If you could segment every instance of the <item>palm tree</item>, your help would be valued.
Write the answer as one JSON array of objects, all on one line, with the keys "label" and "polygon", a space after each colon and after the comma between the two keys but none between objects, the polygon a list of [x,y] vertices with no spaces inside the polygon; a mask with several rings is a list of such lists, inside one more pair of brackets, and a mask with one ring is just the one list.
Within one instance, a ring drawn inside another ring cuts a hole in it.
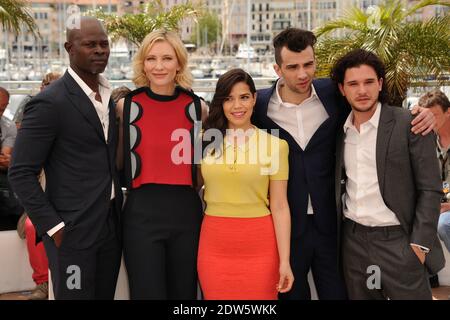
[{"label": "palm tree", "polygon": [[[314,31],[318,37],[316,52],[319,64],[317,76],[327,76],[334,62],[349,51],[358,48],[362,48],[376,53],[384,62],[386,66],[386,82],[391,104],[399,106],[406,97],[408,87],[413,81],[431,75],[437,78],[441,75],[450,71],[450,16],[446,14],[440,17],[434,17],[426,21],[411,21],[412,16],[419,10],[427,6],[434,5],[450,6],[448,1],[423,0],[410,7],[405,6],[404,1],[388,0],[366,12],[356,7],[351,8],[340,18],[331,21]],[[335,37],[336,32],[345,32],[342,37]]]},{"label": "palm tree", "polygon": [[199,13],[197,9],[192,3],[188,2],[184,4],[175,5],[168,9],[165,8],[161,0],[155,0],[142,5],[142,9],[140,13],[134,14],[125,14],[119,17],[113,14],[107,14],[100,10],[96,10],[91,14],[104,21],[107,30],[112,39],[124,38],[138,46],[149,32],[154,30],[163,28],[167,30],[179,30],[179,23],[185,19],[191,18],[195,20]]},{"label": "palm tree", "polygon": [[22,0],[0,0],[0,22],[4,30],[7,30],[16,33],[16,34],[22,31],[21,29],[22,23],[30,31],[32,32],[34,36],[39,36],[39,32],[36,24],[30,12],[26,2]]}]

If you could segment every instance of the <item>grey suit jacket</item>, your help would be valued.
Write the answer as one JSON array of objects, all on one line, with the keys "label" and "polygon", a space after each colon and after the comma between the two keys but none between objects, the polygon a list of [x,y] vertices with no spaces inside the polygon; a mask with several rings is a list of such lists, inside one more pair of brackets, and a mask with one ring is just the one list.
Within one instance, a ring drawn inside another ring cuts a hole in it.
[{"label": "grey suit jacket", "polygon": [[[444,267],[445,261],[441,245],[437,235],[437,226],[440,213],[440,203],[442,196],[442,183],[440,178],[438,161],[435,152],[436,148],[435,135],[431,134],[424,136],[411,133],[411,125],[412,117],[409,111],[401,108],[382,105],[376,143],[376,159],[378,180],[382,197],[387,207],[394,212],[400,222],[403,229],[410,238],[410,242],[430,248],[431,252],[427,255],[425,263],[430,273],[434,274]],[[342,196],[345,192],[346,177],[343,160],[344,134],[343,130],[339,130],[336,153],[336,196],[338,227],[338,232],[343,221],[342,204]]]}]

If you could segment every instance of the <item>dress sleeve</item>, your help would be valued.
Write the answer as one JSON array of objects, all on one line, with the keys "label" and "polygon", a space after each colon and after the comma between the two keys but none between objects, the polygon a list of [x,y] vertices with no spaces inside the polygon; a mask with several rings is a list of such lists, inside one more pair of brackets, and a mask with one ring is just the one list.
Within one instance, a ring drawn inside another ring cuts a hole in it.
[{"label": "dress sleeve", "polygon": [[271,169],[270,180],[288,180],[289,172],[289,164],[288,159],[289,149],[288,145],[286,141],[278,138],[278,143],[279,147],[278,150],[272,153],[271,162]]}]

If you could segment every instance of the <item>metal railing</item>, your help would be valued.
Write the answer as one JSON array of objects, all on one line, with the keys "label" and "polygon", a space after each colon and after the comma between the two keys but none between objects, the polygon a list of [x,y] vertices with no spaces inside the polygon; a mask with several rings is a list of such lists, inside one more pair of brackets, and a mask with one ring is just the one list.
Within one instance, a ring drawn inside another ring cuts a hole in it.
[{"label": "metal railing", "polygon": [[[9,80],[7,81],[0,81],[0,86],[5,87],[11,94],[24,95],[34,95],[38,93],[40,89],[41,81],[17,81]],[[203,93],[213,93],[218,79],[216,78],[204,78],[202,79],[195,79],[193,84],[193,88],[194,92]],[[255,84],[257,89],[269,87],[277,78],[267,77],[261,77],[259,78],[254,78]],[[126,86],[131,89],[135,89],[134,83],[130,80],[123,79],[125,80],[109,80],[113,88],[121,86]]]}]

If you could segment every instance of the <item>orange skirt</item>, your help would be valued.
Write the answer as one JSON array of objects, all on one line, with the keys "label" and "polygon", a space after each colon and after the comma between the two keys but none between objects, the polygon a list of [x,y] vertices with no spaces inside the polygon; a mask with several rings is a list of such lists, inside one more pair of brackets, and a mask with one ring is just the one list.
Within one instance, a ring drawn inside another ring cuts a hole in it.
[{"label": "orange skirt", "polygon": [[203,221],[201,231],[197,264],[199,280],[203,295],[205,300],[277,300],[277,286],[279,278],[279,260],[275,232],[271,215],[255,218],[240,218],[220,217],[205,215]]}]

